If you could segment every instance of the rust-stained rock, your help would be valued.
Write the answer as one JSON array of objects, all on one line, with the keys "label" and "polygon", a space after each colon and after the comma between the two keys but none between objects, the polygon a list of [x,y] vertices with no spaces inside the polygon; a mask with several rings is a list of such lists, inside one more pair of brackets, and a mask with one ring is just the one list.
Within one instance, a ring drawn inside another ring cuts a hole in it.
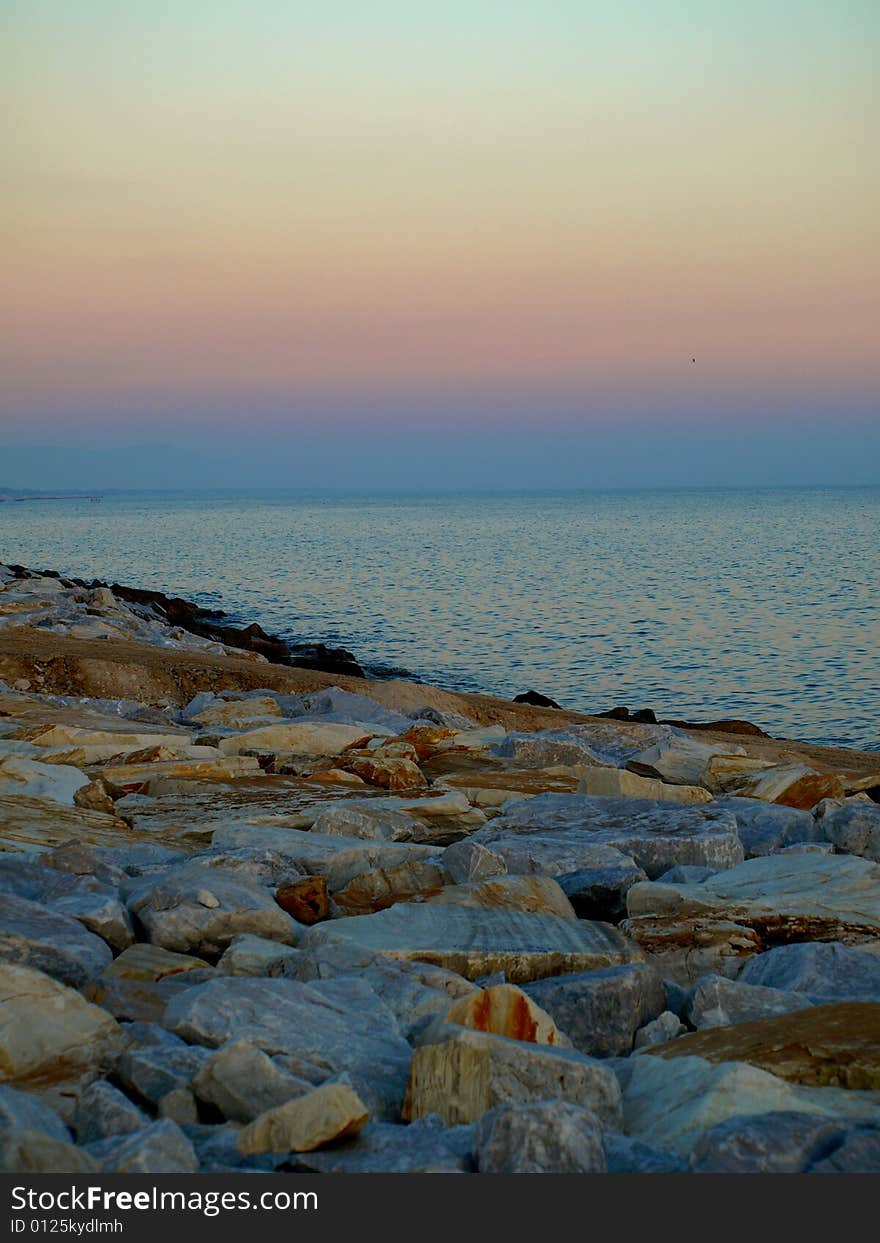
[{"label": "rust-stained rock", "polygon": [[751,797],[808,811],[823,799],[844,797],[844,785],[838,774],[818,772],[802,765],[786,765],[766,769],[753,779],[740,785],[735,794],[743,797]]},{"label": "rust-stained rock", "polygon": [[386,909],[398,902],[412,901],[441,890],[446,878],[443,868],[437,863],[427,859],[406,861],[388,868],[375,868],[356,877],[333,896],[337,907],[343,915],[357,915],[371,913]]},{"label": "rust-stained rock", "polygon": [[649,1055],[667,1058],[696,1056],[711,1062],[746,1062],[791,1082],[817,1086],[831,1086],[862,1090],[880,1090],[880,1003],[841,1003],[811,1007],[796,1012],[724,1027],[707,1028],[651,1049]]},{"label": "rust-stained rock", "polygon": [[529,1043],[570,1046],[567,1039],[562,1038],[552,1018],[525,993],[515,985],[503,984],[479,990],[455,1001],[446,1016],[445,1022]]},{"label": "rust-stained rock", "polygon": [[238,1132],[237,1145],[240,1152],[249,1155],[271,1152],[306,1152],[356,1135],[368,1121],[370,1111],[348,1083],[336,1082],[327,1084],[265,1112]]},{"label": "rust-stained rock", "polygon": [[369,784],[393,791],[421,788],[428,784],[418,765],[409,759],[390,757],[386,758],[369,755],[360,755],[347,761],[347,768]]},{"label": "rust-stained rock", "polygon": [[424,724],[420,724],[412,727],[402,735],[402,740],[407,741],[415,750],[420,761],[431,757],[442,743],[447,742],[454,737],[457,731],[446,727]]},{"label": "rust-stained rock", "polygon": [[362,787],[366,785],[365,781],[355,773],[339,768],[322,768],[308,774],[308,781],[331,785],[340,785],[354,787]]},{"label": "rust-stained rock", "polygon": [[328,917],[329,911],[329,898],[326,878],[319,876],[307,876],[280,886],[275,893],[275,899],[281,907],[299,923],[307,925],[313,924]]}]

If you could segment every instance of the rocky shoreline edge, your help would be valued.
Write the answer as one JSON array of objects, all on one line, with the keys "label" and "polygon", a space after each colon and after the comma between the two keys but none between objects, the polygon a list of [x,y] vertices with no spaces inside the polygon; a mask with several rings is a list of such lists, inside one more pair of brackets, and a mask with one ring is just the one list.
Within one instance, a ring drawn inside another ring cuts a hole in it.
[{"label": "rocky shoreline edge", "polygon": [[758,731],[664,724],[616,713],[603,717],[270,661],[260,650],[224,640],[245,634],[197,617],[139,593],[0,565],[0,1170],[80,1173],[345,1172],[866,1172],[880,1170],[880,755],[770,739]]}]

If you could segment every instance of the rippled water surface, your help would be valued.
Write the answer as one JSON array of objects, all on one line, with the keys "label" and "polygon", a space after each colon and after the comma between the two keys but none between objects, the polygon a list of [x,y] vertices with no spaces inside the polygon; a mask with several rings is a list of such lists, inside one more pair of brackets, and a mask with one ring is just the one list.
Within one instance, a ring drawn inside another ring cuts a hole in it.
[{"label": "rippled water surface", "polygon": [[880,489],[613,493],[523,497],[319,498],[288,495],[125,495],[94,504],[83,501],[34,501],[0,504],[0,559],[161,589],[217,605],[288,637],[322,639],[351,647],[362,662],[392,664],[452,688],[484,690],[506,696],[534,687],[577,709],[651,706],[662,715],[694,718],[733,715],[752,719],[774,733],[880,748],[880,557]]}]

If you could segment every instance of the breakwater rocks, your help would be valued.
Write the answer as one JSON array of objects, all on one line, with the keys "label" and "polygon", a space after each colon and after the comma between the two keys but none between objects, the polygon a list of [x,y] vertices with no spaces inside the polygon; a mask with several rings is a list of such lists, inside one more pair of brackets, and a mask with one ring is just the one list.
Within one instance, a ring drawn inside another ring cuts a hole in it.
[{"label": "breakwater rocks", "polygon": [[22,607],[14,618],[18,625],[29,624],[76,637],[124,637],[194,650],[250,652],[274,664],[313,669],[345,676],[365,677],[364,670],[350,651],[317,642],[290,644],[276,636],[267,634],[257,622],[242,628],[229,624],[223,611],[204,608],[192,602],[157,591],[60,576],[54,571],[35,571],[20,565],[4,566],[10,602],[20,594]]},{"label": "breakwater rocks", "polygon": [[[160,700],[125,696],[125,666],[112,666],[117,697],[58,695],[50,661],[39,689],[16,677],[0,693],[0,1169],[84,1173],[270,1171],[363,1172],[871,1172],[880,1167],[880,757],[630,720],[561,717],[548,709],[509,706],[404,683],[363,682],[298,691],[258,682],[268,665],[253,656],[256,684],[241,688],[242,656],[112,592],[0,569],[0,617],[7,628],[41,619],[59,648],[99,629],[149,646],[170,664],[210,643],[212,689]],[[238,674],[223,686],[223,660]]]}]

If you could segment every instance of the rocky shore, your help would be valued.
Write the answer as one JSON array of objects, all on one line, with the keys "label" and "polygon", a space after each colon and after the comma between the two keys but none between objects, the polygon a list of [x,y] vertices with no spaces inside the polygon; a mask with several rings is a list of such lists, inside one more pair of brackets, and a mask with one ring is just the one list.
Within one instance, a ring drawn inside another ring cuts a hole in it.
[{"label": "rocky shore", "polygon": [[695,728],[622,713],[591,718],[544,705],[538,695],[515,704],[399,680],[365,681],[356,662],[301,664],[272,637],[153,593],[0,566],[0,1170],[71,1172],[864,1172],[880,1170],[880,755],[772,739],[736,721]]}]

